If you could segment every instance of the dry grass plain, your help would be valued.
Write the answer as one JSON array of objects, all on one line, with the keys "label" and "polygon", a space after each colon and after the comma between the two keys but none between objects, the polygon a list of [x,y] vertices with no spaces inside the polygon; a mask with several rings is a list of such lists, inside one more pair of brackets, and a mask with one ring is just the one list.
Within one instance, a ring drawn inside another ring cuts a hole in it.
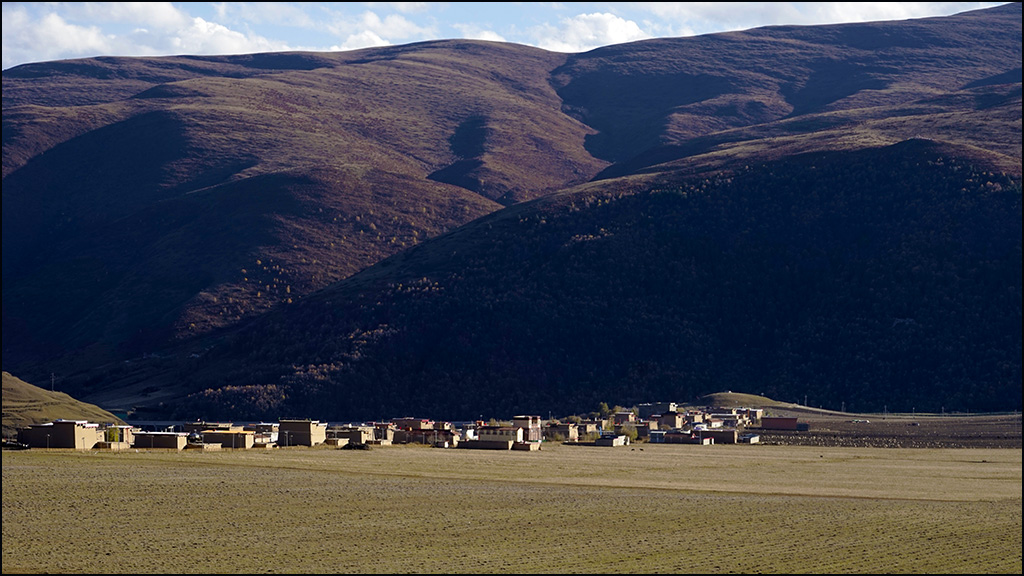
[{"label": "dry grass plain", "polygon": [[3,573],[906,573],[1020,573],[1022,544],[1021,449],[914,449],[741,445],[704,446],[655,445],[609,448],[547,444],[540,452],[503,452],[396,446],[360,451],[297,447],[265,451],[184,452],[132,451],[119,453],[33,450],[3,453]]}]

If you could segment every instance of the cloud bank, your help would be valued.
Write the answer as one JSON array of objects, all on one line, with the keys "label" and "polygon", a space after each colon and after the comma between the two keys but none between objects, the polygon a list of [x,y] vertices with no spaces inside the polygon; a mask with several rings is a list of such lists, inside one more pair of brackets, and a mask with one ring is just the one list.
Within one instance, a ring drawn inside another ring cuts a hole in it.
[{"label": "cloud bank", "polygon": [[608,45],[656,37],[693,35],[779,24],[812,24],[901,19],[949,14],[1001,4],[989,2],[914,2],[890,3],[830,2],[618,3],[370,2],[358,3],[270,2],[173,3],[165,2],[3,2],[2,68],[6,69],[22,63],[106,55],[143,56],[182,54],[210,55],[299,50],[345,50],[448,38],[467,38],[520,43],[558,52],[577,53]]}]

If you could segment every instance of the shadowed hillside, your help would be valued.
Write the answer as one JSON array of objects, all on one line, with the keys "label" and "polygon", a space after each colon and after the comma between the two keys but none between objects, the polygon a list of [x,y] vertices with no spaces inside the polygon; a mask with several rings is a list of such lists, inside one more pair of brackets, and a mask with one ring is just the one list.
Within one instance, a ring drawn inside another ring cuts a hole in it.
[{"label": "shadowed hillside", "polygon": [[[1007,374],[1019,374],[1019,300],[1019,269],[1007,264],[1014,227],[1003,219],[1018,210],[1021,163],[1021,7],[1013,4],[944,18],[829,26],[783,27],[623,44],[580,54],[558,54],[518,45],[472,41],[441,41],[336,53],[292,53],[218,57],[100,58],[25,65],[3,74],[3,367],[32,380],[57,372],[68,389],[105,406],[175,411],[183,395],[197,392],[181,410],[235,406],[273,417],[279,408],[377,416],[382,409],[429,407],[464,413],[557,404],[570,413],[608,399],[624,404],[670,393],[680,399],[758,379],[772,398],[823,387],[815,397],[862,403],[927,401],[926,386],[948,387],[949,401],[972,407],[1002,405]],[[983,331],[977,321],[1007,321],[986,308],[971,320],[951,310],[974,309],[983,301],[1002,302],[1016,326],[1017,356],[1009,333]],[[924,325],[925,335],[896,343],[894,331]],[[954,200],[954,190],[975,190],[976,203]],[[639,226],[661,213],[663,229]],[[820,158],[830,169],[808,168],[807,158]],[[798,302],[814,310],[812,318],[795,314]],[[890,153],[906,159],[884,167]]]},{"label": "shadowed hillside", "polygon": [[333,419],[372,419],[399,413],[441,413],[459,419],[490,412],[517,413],[547,409],[567,413],[605,401],[627,406],[660,397],[688,401],[721,389],[749,389],[782,401],[812,394],[823,403],[861,411],[959,406],[972,411],[1020,409],[1021,179],[976,169],[951,157],[952,149],[925,141],[910,141],[896,146],[860,152],[813,154],[708,177],[666,176],[643,185],[593,187],[509,208],[388,260],[261,321],[194,360],[159,364],[180,370],[196,394],[179,406],[179,415],[310,413]]},{"label": "shadowed hillside", "polygon": [[[161,58],[104,58],[23,66],[4,73],[3,269],[5,366],[33,367],[63,372],[149,353],[175,340],[230,326],[342,279],[380,259],[515,201],[584,181],[604,166],[581,148],[586,127],[561,114],[546,73],[565,57],[519,46],[477,42],[440,42],[351,53]],[[473,167],[445,177],[444,170],[471,161]],[[476,126],[471,147],[463,143],[466,126]],[[90,89],[63,90],[75,78]]]}]

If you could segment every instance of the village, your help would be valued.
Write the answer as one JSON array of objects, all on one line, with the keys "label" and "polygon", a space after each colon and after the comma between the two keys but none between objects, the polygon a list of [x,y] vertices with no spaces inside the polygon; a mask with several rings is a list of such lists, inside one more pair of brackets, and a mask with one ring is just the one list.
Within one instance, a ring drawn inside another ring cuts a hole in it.
[{"label": "village", "polygon": [[641,404],[631,409],[616,410],[606,418],[585,419],[575,416],[563,419],[544,419],[536,415],[517,415],[509,421],[480,421],[457,423],[412,417],[395,418],[385,422],[333,425],[314,419],[281,419],[277,422],[241,423],[196,421],[161,426],[96,423],[83,420],[60,419],[19,429],[16,443],[4,443],[8,447],[89,450],[165,449],[182,450],[263,449],[324,446],[342,449],[361,449],[398,444],[414,444],[445,448],[540,451],[544,442],[559,442],[572,445],[625,446],[635,442],[709,445],[716,444],[759,443],[760,430],[807,430],[807,424],[794,417],[766,417],[761,408],[727,408],[683,409],[674,402]]}]

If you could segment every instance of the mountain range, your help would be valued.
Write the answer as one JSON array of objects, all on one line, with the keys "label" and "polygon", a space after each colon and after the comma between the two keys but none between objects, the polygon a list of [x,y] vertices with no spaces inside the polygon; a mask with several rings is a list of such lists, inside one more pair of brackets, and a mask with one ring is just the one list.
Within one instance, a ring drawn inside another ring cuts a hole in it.
[{"label": "mountain range", "polygon": [[857,410],[1020,410],[1021,401],[1021,6],[1011,4],[947,17],[827,26],[781,26],[694,37],[647,40],[567,55],[508,43],[450,40],[345,52],[84,59],[22,65],[3,72],[3,369],[28,382],[55,379],[59,389],[103,408],[174,417],[371,419],[418,413],[458,419],[490,414],[586,411],[598,404],[690,399],[725,389]]}]

